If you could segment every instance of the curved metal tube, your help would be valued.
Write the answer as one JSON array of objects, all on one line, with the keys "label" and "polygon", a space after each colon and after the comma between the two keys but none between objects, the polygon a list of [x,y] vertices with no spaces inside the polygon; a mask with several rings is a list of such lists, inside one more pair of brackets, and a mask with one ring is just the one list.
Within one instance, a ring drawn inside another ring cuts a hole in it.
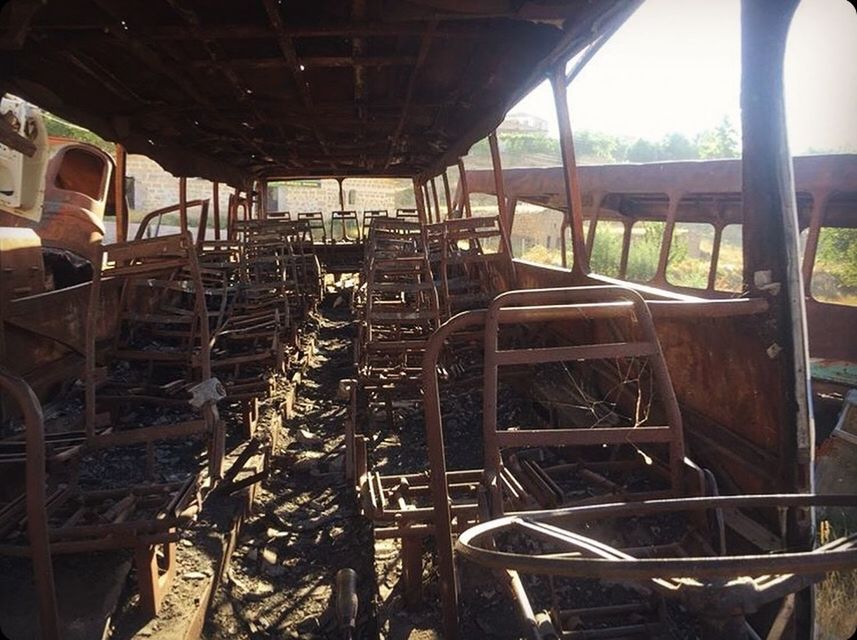
[{"label": "curved metal tube", "polygon": [[41,636],[44,640],[58,640],[60,636],[54,580],[48,531],[45,486],[45,449],[43,415],[40,404],[29,385],[21,378],[0,366],[0,388],[10,394],[22,410],[25,426],[26,459],[25,468],[27,528],[30,544],[35,586],[37,590]]},{"label": "curved metal tube", "polygon": [[857,567],[857,549],[851,539],[807,552],[710,557],[658,558],[562,558],[505,552],[480,547],[479,542],[501,530],[520,525],[558,523],[566,525],[575,522],[601,520],[616,517],[649,515],[655,513],[730,508],[840,506],[857,507],[857,495],[774,494],[768,495],[718,496],[684,498],[585,506],[505,516],[475,526],[461,533],[455,547],[461,556],[486,567],[546,575],[625,580],[652,580],[669,577],[724,578],[777,574],[812,575]]}]

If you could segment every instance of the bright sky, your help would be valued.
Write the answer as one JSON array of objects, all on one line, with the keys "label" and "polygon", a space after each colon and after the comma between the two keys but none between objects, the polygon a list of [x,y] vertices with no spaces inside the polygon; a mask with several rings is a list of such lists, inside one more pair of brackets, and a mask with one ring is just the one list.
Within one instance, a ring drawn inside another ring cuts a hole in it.
[{"label": "bright sky", "polygon": [[[726,114],[740,127],[739,101],[740,83],[740,0],[646,0],[579,74],[569,89],[572,127],[656,140],[675,130],[690,136],[717,125]],[[802,0],[792,23],[786,54],[786,105],[791,149],[796,154],[814,150],[857,151],[857,10],[845,0]],[[511,111],[529,112],[547,119],[555,136],[556,122],[549,84],[543,83]]]}]

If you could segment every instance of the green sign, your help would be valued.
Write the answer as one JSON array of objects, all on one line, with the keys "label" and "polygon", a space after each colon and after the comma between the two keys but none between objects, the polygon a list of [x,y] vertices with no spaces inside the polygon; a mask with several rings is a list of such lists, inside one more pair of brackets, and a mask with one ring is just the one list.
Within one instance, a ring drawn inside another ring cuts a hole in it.
[{"label": "green sign", "polygon": [[293,180],[282,183],[284,187],[314,188],[321,188],[321,180]]}]

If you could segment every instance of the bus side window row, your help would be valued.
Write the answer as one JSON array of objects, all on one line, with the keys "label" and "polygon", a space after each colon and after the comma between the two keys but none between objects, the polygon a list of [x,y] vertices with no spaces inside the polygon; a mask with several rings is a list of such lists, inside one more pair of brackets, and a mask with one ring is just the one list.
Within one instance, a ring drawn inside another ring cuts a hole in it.
[{"label": "bus side window row", "polygon": [[[722,226],[719,239],[714,224],[676,221],[664,276],[667,285],[684,288],[740,293],[743,287],[742,225],[735,223]],[[639,220],[631,224],[616,220],[597,220],[590,256],[592,272],[642,283],[655,281],[666,225],[663,221]],[[821,227],[809,288],[810,295],[819,302],[857,306],[857,228]],[[805,228],[801,234],[801,255],[803,260],[808,233]],[[622,255],[625,235],[630,232],[626,257]]]}]

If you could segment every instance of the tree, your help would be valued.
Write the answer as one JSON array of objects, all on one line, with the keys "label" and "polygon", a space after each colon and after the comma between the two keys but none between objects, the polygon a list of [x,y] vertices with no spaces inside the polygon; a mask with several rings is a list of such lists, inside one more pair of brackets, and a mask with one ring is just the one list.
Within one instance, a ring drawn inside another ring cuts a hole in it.
[{"label": "tree", "polygon": [[699,157],[705,159],[740,158],[740,149],[738,139],[738,132],[728,116],[724,116],[720,123],[714,129],[705,131],[698,135],[696,139],[696,144],[699,150]]},{"label": "tree", "polygon": [[660,149],[658,144],[642,138],[639,138],[629,147],[627,153],[627,159],[631,162],[655,162],[661,159]]},{"label": "tree", "polygon": [[689,160],[699,158],[699,150],[697,146],[683,134],[674,132],[666,135],[661,143],[661,159],[666,160]]}]

